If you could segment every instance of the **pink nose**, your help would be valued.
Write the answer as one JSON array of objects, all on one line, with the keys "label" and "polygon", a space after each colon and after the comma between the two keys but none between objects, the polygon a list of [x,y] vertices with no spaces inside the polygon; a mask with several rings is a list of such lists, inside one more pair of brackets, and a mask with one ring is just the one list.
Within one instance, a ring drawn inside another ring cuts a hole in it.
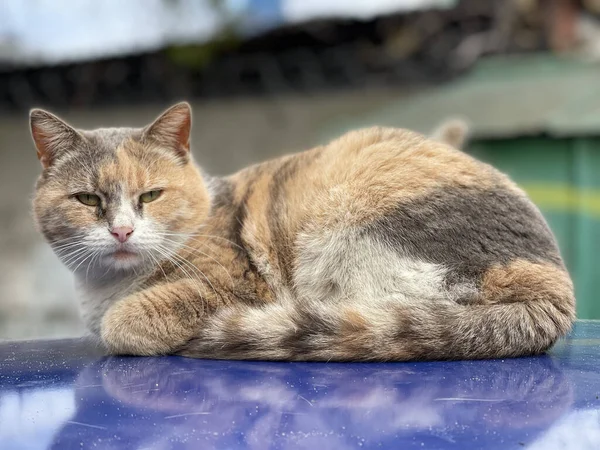
[{"label": "pink nose", "polygon": [[133,232],[135,230],[131,227],[126,226],[124,227],[115,227],[111,228],[110,232],[119,242],[124,243],[130,236]]}]

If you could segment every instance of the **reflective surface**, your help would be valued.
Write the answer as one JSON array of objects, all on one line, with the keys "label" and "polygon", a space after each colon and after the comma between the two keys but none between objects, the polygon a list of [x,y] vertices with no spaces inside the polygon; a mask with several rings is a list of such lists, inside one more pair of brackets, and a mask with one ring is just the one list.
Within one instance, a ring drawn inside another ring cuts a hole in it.
[{"label": "reflective surface", "polygon": [[572,337],[560,343],[548,356],[490,361],[378,364],[270,363],[195,360],[176,357],[152,358],[106,358],[85,342],[75,340],[0,344],[0,449],[238,449],[350,449],[354,448],[397,449],[600,449],[600,322],[578,322]]}]

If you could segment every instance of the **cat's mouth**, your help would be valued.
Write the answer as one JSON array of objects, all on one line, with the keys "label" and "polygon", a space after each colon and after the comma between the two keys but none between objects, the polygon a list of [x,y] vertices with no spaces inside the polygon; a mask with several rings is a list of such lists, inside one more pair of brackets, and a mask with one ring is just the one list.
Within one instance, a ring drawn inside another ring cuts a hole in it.
[{"label": "cat's mouth", "polygon": [[140,253],[135,251],[130,248],[119,247],[112,252],[105,255],[108,263],[113,267],[120,270],[128,270],[139,265],[141,261]]},{"label": "cat's mouth", "polygon": [[111,257],[118,260],[125,260],[134,259],[138,257],[138,253],[130,250],[124,249],[119,249],[114,252],[108,255]]},{"label": "cat's mouth", "polygon": [[140,253],[128,246],[124,247],[120,246],[109,253],[104,254],[105,264],[106,264],[120,270],[128,270],[138,266],[143,260]]}]

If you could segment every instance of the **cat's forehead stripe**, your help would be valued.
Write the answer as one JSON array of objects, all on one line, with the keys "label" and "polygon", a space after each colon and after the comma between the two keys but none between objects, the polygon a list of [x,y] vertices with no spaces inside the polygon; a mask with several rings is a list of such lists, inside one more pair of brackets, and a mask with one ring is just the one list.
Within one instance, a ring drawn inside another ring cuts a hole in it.
[{"label": "cat's forehead stripe", "polygon": [[147,183],[149,178],[148,171],[148,167],[143,159],[135,156],[134,148],[141,144],[126,140],[119,145],[115,150],[114,157],[106,161],[99,167],[98,174],[98,184],[101,189],[106,191],[115,195],[119,195],[124,191],[134,189]]}]

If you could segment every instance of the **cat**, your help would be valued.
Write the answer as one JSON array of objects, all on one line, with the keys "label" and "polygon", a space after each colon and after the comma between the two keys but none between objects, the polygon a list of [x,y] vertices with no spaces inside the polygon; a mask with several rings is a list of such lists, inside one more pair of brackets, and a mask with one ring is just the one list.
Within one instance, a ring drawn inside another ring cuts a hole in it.
[{"label": "cat", "polygon": [[38,228],[62,261],[74,272],[85,325],[112,354],[151,355],[177,354],[190,357],[224,359],[356,361],[391,361],[502,358],[543,353],[570,330],[576,314],[573,286],[552,233],[538,209],[507,176],[452,146],[464,141],[460,123],[442,127],[430,138],[408,130],[377,127],[350,132],[324,146],[258,164],[226,177],[209,177],[195,163],[190,149],[191,109],[186,102],[173,105],[147,127],[77,130],[50,113],[36,108],[30,112],[31,132],[43,170],[37,182],[33,208]]}]

